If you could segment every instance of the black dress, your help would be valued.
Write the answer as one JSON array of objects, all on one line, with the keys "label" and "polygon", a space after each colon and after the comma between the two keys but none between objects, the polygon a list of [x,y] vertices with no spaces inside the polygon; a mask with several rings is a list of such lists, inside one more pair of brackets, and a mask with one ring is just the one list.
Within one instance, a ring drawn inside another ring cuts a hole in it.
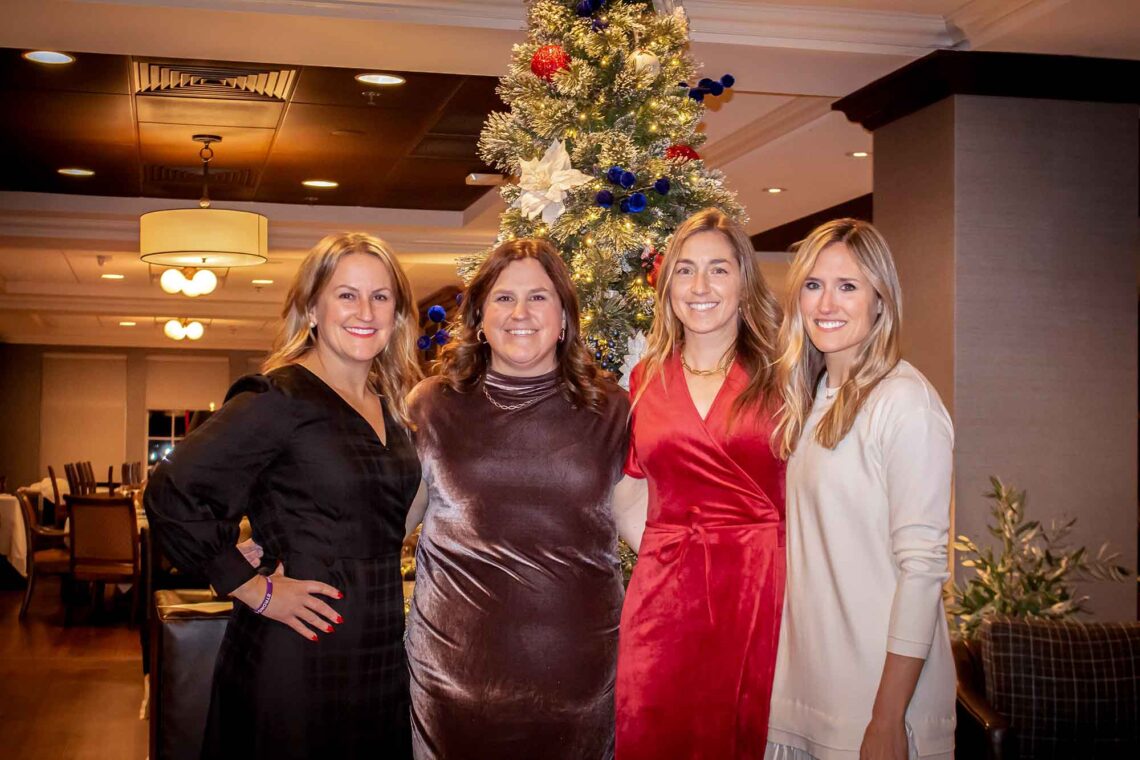
[{"label": "black dress", "polygon": [[406,515],[420,481],[420,467],[408,434],[384,411],[387,446],[382,445],[369,423],[328,386],[301,365],[289,365],[264,375],[246,376],[233,385],[221,410],[188,438],[157,468],[147,487],[145,503],[152,530],[167,556],[187,570],[203,572],[219,594],[228,594],[255,573],[235,547],[241,515],[249,515],[255,539],[264,549],[263,573],[283,562],[287,577],[325,582],[344,592],[343,600],[326,600],[345,619],[332,634],[320,633],[313,643],[281,623],[261,616],[237,602],[217,659],[203,758],[410,758],[408,675],[402,641],[404,622],[399,559]]}]

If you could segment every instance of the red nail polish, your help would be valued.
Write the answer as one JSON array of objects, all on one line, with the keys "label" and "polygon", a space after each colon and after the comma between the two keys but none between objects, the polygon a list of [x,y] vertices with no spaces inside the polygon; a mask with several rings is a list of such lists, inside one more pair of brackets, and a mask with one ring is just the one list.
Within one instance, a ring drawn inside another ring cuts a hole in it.
[{"label": "red nail polish", "polygon": [[313,635],[310,640],[315,643],[318,639],[319,638],[315,635]]},{"label": "red nail polish", "polygon": [[334,630],[332,626],[327,626],[326,629],[326,633],[330,633],[334,632]]},{"label": "red nail polish", "polygon": [[343,599],[344,598],[344,594],[342,592],[338,592],[337,598],[339,599]]},{"label": "red nail polish", "polygon": [[343,623],[343,617],[338,615],[335,621],[338,625]]}]

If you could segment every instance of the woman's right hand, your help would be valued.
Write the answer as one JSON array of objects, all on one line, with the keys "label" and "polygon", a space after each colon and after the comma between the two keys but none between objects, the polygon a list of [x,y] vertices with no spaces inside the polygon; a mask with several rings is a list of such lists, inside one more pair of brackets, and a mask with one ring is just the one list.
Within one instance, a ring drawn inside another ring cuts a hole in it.
[{"label": "woman's right hand", "polygon": [[[272,598],[262,615],[286,625],[305,638],[315,642],[318,638],[314,630],[329,633],[334,632],[333,623],[340,624],[344,619],[317,595],[339,600],[344,596],[339,590],[322,582],[293,579],[285,576],[283,563],[279,563],[270,579],[273,585]],[[257,574],[230,595],[253,609],[257,609],[264,599],[266,588],[266,577]]]}]

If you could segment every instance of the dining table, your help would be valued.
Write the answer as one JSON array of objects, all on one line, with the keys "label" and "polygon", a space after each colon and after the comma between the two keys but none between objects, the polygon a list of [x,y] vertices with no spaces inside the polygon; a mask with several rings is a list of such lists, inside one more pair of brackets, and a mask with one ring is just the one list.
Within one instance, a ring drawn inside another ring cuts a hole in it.
[{"label": "dining table", "polygon": [[11,566],[23,577],[27,577],[27,540],[23,516],[17,496],[9,494],[0,494],[0,554],[4,555]]}]

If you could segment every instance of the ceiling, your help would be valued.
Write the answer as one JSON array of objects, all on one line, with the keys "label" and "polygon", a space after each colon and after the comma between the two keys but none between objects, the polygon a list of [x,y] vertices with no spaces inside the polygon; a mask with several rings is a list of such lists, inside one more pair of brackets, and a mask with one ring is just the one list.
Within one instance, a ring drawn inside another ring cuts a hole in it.
[{"label": "ceiling", "polygon": [[[492,87],[509,62],[511,45],[525,38],[523,4],[513,0],[41,0],[6,4],[0,45],[0,100],[10,163],[0,175],[0,341],[65,345],[172,346],[160,333],[165,317],[194,317],[207,321],[207,334],[192,347],[265,349],[289,278],[307,249],[330,230],[353,229],[376,233],[393,245],[420,295],[456,281],[454,261],[491,243],[502,207],[495,192],[463,184],[464,174],[479,167],[473,148],[482,114],[497,107]],[[750,214],[749,233],[760,232],[874,191],[871,162],[846,155],[872,149],[871,135],[829,109],[833,101],[937,48],[1000,50],[1140,59],[1140,13],[1132,0],[687,0],[695,55],[710,77],[732,72],[738,85],[707,111],[705,158],[724,172]],[[137,215],[146,211],[184,206],[200,189],[178,170],[193,171],[198,146],[188,138],[201,130],[224,135],[211,168],[233,180],[210,190],[220,207],[259,211],[270,218],[270,261],[261,267],[231,271],[214,294],[193,300],[160,292],[153,271],[137,260]],[[212,66],[296,72],[273,99],[194,98],[139,93],[139,65]],[[351,75],[372,70],[403,72],[408,84],[381,93],[370,107]],[[30,69],[18,54],[28,49],[62,49],[78,56],[69,74]],[[81,185],[53,174],[60,164],[107,162]],[[336,179],[338,189],[320,194],[298,184],[310,178]],[[780,254],[762,254],[769,274],[778,282],[783,264]],[[771,185],[787,189],[776,196],[762,191]],[[253,286],[254,279],[274,279],[272,286]]]},{"label": "ceiling", "polygon": [[[358,83],[355,69],[84,54],[66,66],[47,66],[24,59],[20,49],[0,49],[0,101],[22,118],[6,119],[0,127],[0,141],[16,148],[0,181],[0,190],[159,198],[198,199],[202,188],[199,147],[191,138],[197,133],[219,136],[210,165],[210,196],[215,200],[454,210],[465,209],[487,189],[464,184],[466,174],[486,169],[475,153],[480,128],[489,111],[502,109],[494,77],[390,71],[407,81],[402,85],[381,87]],[[56,173],[63,166],[94,170],[94,176],[78,177]],[[312,178],[337,181],[336,188],[313,189],[301,183]]]}]

